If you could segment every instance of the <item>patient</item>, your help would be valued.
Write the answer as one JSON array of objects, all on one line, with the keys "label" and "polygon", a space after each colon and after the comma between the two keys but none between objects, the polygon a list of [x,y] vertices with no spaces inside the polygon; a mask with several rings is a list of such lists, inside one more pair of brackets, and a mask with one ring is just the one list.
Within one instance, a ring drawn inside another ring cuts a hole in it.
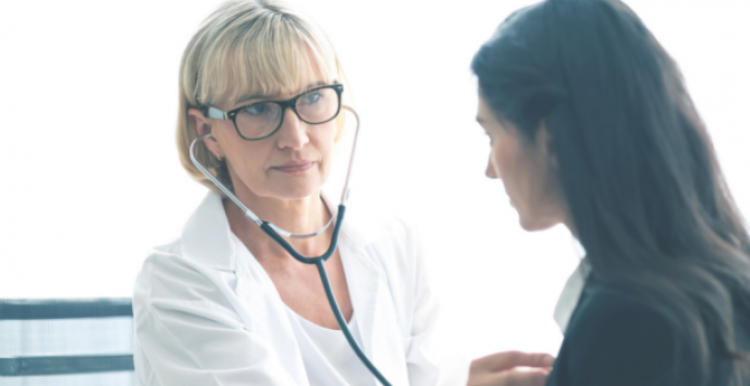
[{"label": "patient", "polygon": [[486,176],[501,179],[523,228],[532,232],[563,223],[585,248],[586,256],[563,293],[556,316],[566,335],[547,386],[748,385],[750,316],[750,240],[722,175],[710,138],[685,88],[676,64],[635,14],[618,0],[548,0],[512,14],[476,55],[471,66],[479,81],[478,120],[492,142]]}]

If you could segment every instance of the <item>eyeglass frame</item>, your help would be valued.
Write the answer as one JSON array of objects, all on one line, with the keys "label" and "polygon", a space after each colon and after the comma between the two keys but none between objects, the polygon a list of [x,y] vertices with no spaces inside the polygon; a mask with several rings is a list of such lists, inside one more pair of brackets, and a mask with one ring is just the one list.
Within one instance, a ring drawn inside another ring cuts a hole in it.
[{"label": "eyeglass frame", "polygon": [[[342,101],[342,94],[344,90],[343,84],[337,83],[333,84],[316,87],[301,93],[287,100],[269,100],[250,103],[225,112],[215,107],[205,105],[199,107],[201,111],[208,119],[214,119],[231,120],[237,133],[243,140],[254,141],[261,140],[269,137],[276,133],[281,127],[284,117],[286,109],[290,107],[300,120],[308,124],[321,124],[329,122],[337,117],[341,111]],[[281,118],[277,127],[269,133],[261,137],[253,138],[247,138],[241,132],[236,122],[236,117],[239,112],[249,107],[261,103],[275,103],[281,107]],[[321,122],[310,122],[301,117],[296,108],[296,102],[302,96],[323,88],[332,88],[337,92],[338,100],[338,104],[336,112],[331,118]]]}]

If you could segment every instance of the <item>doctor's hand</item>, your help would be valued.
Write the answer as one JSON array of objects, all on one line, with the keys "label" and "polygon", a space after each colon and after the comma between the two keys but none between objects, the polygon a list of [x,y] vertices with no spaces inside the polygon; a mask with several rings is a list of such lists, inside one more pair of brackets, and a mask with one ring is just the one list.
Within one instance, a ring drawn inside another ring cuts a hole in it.
[{"label": "doctor's hand", "polygon": [[[498,353],[479,358],[472,362],[467,386],[544,386],[554,359],[551,355],[538,353],[532,354],[515,351]],[[519,370],[518,367],[527,367]]]}]

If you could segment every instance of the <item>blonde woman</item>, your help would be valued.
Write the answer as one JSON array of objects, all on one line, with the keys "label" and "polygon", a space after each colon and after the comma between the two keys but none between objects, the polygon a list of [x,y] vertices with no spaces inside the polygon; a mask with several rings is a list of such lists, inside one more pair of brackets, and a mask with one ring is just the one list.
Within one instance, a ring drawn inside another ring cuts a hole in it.
[{"label": "blonde woman", "polygon": [[[215,185],[190,161],[189,147],[196,138],[209,134],[196,147],[196,159],[257,216],[291,232],[304,234],[323,228],[335,215],[335,208],[322,198],[320,188],[327,178],[342,125],[340,116],[343,74],[331,44],[313,24],[276,1],[229,1],[208,17],[185,50],[180,71],[180,103],[177,134],[182,163],[191,176],[211,190],[173,243],[155,248],[143,265],[134,290],[135,364],[140,386],[171,385],[376,385],[375,379],[349,346],[330,308],[316,267],[299,263],[254,224],[233,201],[225,199]],[[325,263],[333,292],[355,341],[391,385],[434,385],[439,381],[439,369],[430,356],[428,345],[435,320],[436,303],[426,280],[420,246],[411,229],[399,222],[366,224],[349,215],[341,228],[339,248]],[[462,372],[471,384],[502,385],[515,380],[528,385],[543,385],[547,370],[516,372],[513,366],[548,366],[551,357],[503,352],[476,361]],[[333,226],[316,237],[286,240],[303,255],[318,256],[327,250]]]}]

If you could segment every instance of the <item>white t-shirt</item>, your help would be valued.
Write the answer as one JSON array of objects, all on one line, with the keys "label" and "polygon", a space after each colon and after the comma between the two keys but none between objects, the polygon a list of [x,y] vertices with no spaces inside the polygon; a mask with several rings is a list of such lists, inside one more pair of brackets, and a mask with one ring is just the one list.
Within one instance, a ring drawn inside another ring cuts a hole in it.
[{"label": "white t-shirt", "polygon": [[[292,323],[302,356],[304,364],[308,377],[311,386],[375,386],[375,378],[357,356],[349,344],[342,331],[325,328],[317,325],[305,319],[287,307],[291,319],[296,319],[299,323]],[[361,346],[361,337],[356,317],[352,316],[348,326],[356,342]]]},{"label": "white t-shirt", "polygon": [[554,311],[554,319],[564,335],[572,315],[576,308],[591,269],[590,265],[587,260],[583,258],[576,269],[571,275],[567,281],[560,296]]}]

